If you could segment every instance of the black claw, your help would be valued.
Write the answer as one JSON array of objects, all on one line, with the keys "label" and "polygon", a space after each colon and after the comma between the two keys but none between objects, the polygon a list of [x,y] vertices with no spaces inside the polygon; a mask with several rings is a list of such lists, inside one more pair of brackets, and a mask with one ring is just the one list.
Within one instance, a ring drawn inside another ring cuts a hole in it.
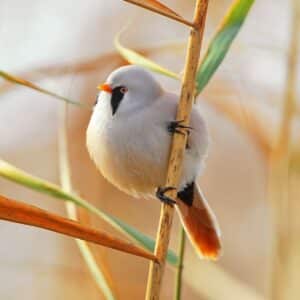
[{"label": "black claw", "polygon": [[173,134],[175,133],[184,135],[185,134],[184,130],[186,130],[189,135],[189,130],[193,129],[191,128],[193,127],[182,125],[181,123],[185,120],[175,120],[177,121],[172,121],[168,123],[167,129],[169,133]]},{"label": "black claw", "polygon": [[173,205],[176,204],[176,201],[165,195],[165,193],[171,190],[175,190],[177,188],[173,187],[159,187],[156,192],[156,196],[160,201],[169,205]]}]

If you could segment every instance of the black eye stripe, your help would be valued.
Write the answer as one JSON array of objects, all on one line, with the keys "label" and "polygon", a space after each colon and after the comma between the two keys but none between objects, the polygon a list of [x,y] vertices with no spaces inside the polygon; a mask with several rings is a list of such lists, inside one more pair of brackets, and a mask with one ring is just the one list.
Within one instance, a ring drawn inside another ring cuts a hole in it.
[{"label": "black eye stripe", "polygon": [[95,107],[97,105],[99,98],[99,94],[97,94],[94,105]]},{"label": "black eye stripe", "polygon": [[121,86],[117,86],[119,87],[115,87],[112,91],[111,102],[112,111],[112,115],[114,115],[116,112],[123,98],[126,91],[127,91],[126,87]]}]

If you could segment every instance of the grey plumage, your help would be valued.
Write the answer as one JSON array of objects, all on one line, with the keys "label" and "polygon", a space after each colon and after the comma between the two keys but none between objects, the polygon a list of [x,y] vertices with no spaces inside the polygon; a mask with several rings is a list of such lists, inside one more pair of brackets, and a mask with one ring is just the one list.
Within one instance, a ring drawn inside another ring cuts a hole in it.
[{"label": "grey plumage", "polygon": [[[164,91],[160,85],[149,72],[140,67],[134,66],[127,66],[118,69],[109,76],[106,83],[111,88],[111,92],[101,91],[87,130],[87,147],[91,157],[105,178],[126,193],[138,197],[154,197],[156,189],[165,184],[170,145],[172,137],[167,129],[169,123],[174,121],[178,100],[178,95]],[[209,138],[206,125],[197,108],[192,109],[190,124],[191,128],[188,140],[188,147],[185,152],[182,173],[179,190],[183,189],[187,184],[194,182],[202,169],[207,152]],[[210,225],[210,229],[217,227],[215,219],[210,209],[208,212]],[[126,88],[124,95],[120,94],[120,88]],[[112,110],[112,102],[117,100],[117,104]],[[202,202],[206,200],[202,197],[198,197]],[[209,207],[206,202],[202,207]]]}]

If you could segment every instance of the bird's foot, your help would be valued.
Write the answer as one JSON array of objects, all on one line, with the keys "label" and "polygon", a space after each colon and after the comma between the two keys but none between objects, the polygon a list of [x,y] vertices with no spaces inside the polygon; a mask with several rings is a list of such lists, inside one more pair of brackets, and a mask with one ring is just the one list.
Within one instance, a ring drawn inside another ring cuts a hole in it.
[{"label": "bird's foot", "polygon": [[181,124],[185,120],[175,120],[177,121],[172,121],[168,123],[167,129],[170,134],[172,134],[176,133],[184,135],[185,134],[184,130],[186,130],[187,134],[189,134],[189,132],[192,128],[192,127]]},{"label": "bird's foot", "polygon": [[176,190],[176,188],[174,187],[170,187],[170,186],[168,187],[158,187],[157,191],[156,192],[156,197],[162,202],[169,205],[173,205],[176,204],[176,201],[165,195],[165,193],[171,190]]}]

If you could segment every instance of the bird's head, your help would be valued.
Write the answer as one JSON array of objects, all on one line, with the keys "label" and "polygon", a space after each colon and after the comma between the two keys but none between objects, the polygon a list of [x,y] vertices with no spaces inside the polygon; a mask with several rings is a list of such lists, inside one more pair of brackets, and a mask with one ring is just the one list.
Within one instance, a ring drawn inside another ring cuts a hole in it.
[{"label": "bird's head", "polygon": [[117,115],[132,113],[149,105],[159,97],[162,92],[162,88],[152,75],[152,74],[141,67],[132,65],[128,65],[120,68],[112,72],[107,79],[105,83],[98,86],[100,92],[97,99],[96,110],[98,105],[101,106],[103,101],[110,101],[111,113],[112,115],[119,114]]}]

